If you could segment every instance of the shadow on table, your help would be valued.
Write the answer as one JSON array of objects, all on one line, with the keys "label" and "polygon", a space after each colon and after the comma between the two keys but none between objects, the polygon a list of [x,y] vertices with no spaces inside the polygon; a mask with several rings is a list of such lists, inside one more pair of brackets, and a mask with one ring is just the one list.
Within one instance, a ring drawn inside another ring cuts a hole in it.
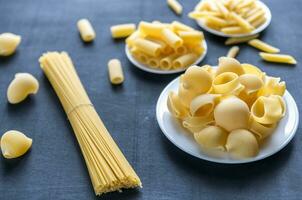
[{"label": "shadow on table", "polygon": [[196,158],[182,151],[175,146],[169,141],[161,133],[162,137],[162,144],[164,147],[168,156],[179,168],[186,169],[191,169],[185,171],[193,176],[199,176],[203,181],[210,180],[208,184],[212,184],[215,183],[215,187],[219,187],[219,183],[225,185],[225,181],[229,180],[232,181],[236,180],[240,183],[242,181],[251,181],[254,179],[262,179],[266,177],[270,177],[289,160],[293,147],[293,142],[291,142],[282,150],[274,155],[262,160],[251,163],[241,164],[222,164],[214,163]]}]

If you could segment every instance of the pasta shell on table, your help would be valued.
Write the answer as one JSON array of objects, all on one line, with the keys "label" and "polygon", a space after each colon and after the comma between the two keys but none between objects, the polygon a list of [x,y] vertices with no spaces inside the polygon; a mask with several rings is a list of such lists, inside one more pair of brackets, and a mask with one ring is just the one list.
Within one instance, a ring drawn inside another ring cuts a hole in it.
[{"label": "pasta shell on table", "polygon": [[231,156],[232,157],[237,159],[241,159],[253,157],[257,155],[259,151],[259,146],[256,137],[250,131],[243,129],[238,129],[230,132],[227,139],[226,143],[226,147],[227,151]]},{"label": "pasta shell on table", "polygon": [[184,106],[181,102],[178,95],[176,93],[172,92],[170,92],[168,97],[167,104],[168,108],[170,112],[175,118],[182,119],[188,115],[189,114],[189,110],[185,107]]},{"label": "pasta shell on table", "polygon": [[216,149],[224,151],[225,150],[224,146],[225,146],[228,135],[228,133],[224,130],[221,128],[217,126],[208,126],[198,132],[194,133],[194,137],[196,141],[201,147],[211,149]]},{"label": "pasta shell on table", "polygon": [[236,59],[228,57],[220,57],[218,60],[218,67],[216,72],[216,76],[225,72],[232,72],[238,75],[239,76],[243,74],[244,74],[244,70],[241,65]]},{"label": "pasta shell on table", "polygon": [[211,125],[215,123],[213,113],[206,117],[198,117],[188,116],[185,118],[183,120],[182,124],[184,128],[188,129],[191,133],[195,133],[200,131],[204,128],[209,125]]},{"label": "pasta shell on table", "polygon": [[249,123],[249,130],[253,132],[259,140],[262,140],[266,138],[272,134],[276,127],[277,123],[271,124],[262,124],[254,120],[255,119],[251,116]]},{"label": "pasta shell on table", "polygon": [[217,125],[223,128],[228,131],[231,131],[237,129],[244,129],[248,128],[248,123],[250,115],[249,108],[245,102],[238,98],[234,96],[222,100],[215,108],[214,111],[214,117]]},{"label": "pasta shell on table", "polygon": [[222,95],[212,94],[203,94],[196,97],[191,101],[190,108],[190,112],[192,116],[205,117],[209,116],[213,111],[216,105],[219,101],[219,97]]},{"label": "pasta shell on table", "polygon": [[284,116],[285,112],[285,104],[282,98],[277,95],[272,95],[268,97],[263,96],[259,97],[258,98],[254,103],[251,108],[251,114],[254,120],[262,124],[272,124],[277,122]]},{"label": "pasta shell on table", "polygon": [[3,33],[1,34],[0,35],[0,56],[9,56],[13,54],[16,50],[19,45],[20,45],[21,41],[21,36],[11,33]]},{"label": "pasta shell on table", "polygon": [[265,79],[264,85],[262,89],[260,90],[259,91],[258,96],[263,96],[276,95],[283,96],[286,90],[286,83],[283,81],[280,82],[280,78],[278,77],[273,77],[267,76]]}]

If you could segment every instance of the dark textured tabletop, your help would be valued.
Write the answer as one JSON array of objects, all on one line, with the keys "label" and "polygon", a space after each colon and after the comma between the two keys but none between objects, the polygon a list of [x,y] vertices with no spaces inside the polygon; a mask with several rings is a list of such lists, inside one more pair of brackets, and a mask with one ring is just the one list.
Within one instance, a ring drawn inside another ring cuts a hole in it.
[{"label": "dark textured tabletop", "polygon": [[[235,199],[302,199],[302,165],[301,126],[292,142],[280,152],[264,160],[249,164],[239,165],[225,165],[212,163],[197,159],[181,151],[165,138],[156,121],[155,112],[156,101],[163,88],[178,75],[157,75],[146,73],[134,67],[125,57],[123,40],[112,40],[109,29],[112,24],[157,20],[168,22],[178,20],[198,28],[195,22],[186,16],[199,0],[182,0],[184,7],[184,14],[179,18],[167,6],[165,0],[154,0],[150,1],[136,0],[127,1],[119,0],[25,0],[0,0],[0,32],[13,32],[22,36],[22,42],[15,55],[7,58],[0,58],[0,133],[13,129],[20,130],[33,139],[32,149],[25,156],[15,160],[0,159],[0,200],[29,199],[75,199],[79,200],[98,199],[111,199],[116,200],[125,199],[164,200]],[[143,189],[135,190],[127,190],[122,193],[116,192],[99,197],[95,197],[83,158],[73,132],[58,99],[39,66],[38,59],[44,51],[66,50],[73,60],[80,77],[95,107],[115,140],[140,177],[143,183]],[[302,83],[301,55],[302,49],[301,41],[302,35],[302,0],[283,1],[279,0],[264,0],[270,8],[273,16],[271,26],[261,35],[262,39],[280,48],[282,52],[294,55],[299,63],[295,66],[265,63],[258,57],[258,51],[246,45],[241,45],[241,50],[238,57],[239,61],[255,64],[271,75],[279,76],[287,82],[287,87],[301,109]],[[29,72],[39,79],[40,87],[38,94],[17,105],[7,104],[6,91],[9,83],[17,72]],[[224,39],[205,33],[208,44],[208,54],[202,63],[216,64],[218,57],[225,55],[229,47],[223,46]],[[124,66],[125,82],[120,86],[112,86],[108,80],[107,61],[111,58],[119,58]],[[90,19],[97,33],[97,38],[92,44],[84,45],[79,36],[76,25],[77,20],[84,17]]]}]

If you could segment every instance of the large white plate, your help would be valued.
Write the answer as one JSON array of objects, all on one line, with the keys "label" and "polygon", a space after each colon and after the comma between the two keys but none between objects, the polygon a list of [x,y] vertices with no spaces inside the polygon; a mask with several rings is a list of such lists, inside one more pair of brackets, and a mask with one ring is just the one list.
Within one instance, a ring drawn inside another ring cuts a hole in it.
[{"label": "large white plate", "polygon": [[205,25],[203,20],[202,19],[198,20],[196,20],[197,24],[202,28],[207,31],[215,35],[225,37],[242,37],[254,35],[261,32],[262,31],[268,27],[271,21],[272,16],[271,13],[270,9],[262,2],[261,1],[257,1],[258,4],[264,9],[265,13],[266,20],[264,24],[263,24],[253,31],[249,33],[239,34],[226,34],[224,33],[210,28]]},{"label": "large white plate", "polygon": [[286,103],[287,109],[286,114],[279,123],[276,129],[272,135],[267,139],[265,143],[261,145],[259,154],[255,157],[247,159],[241,160],[236,160],[229,157],[227,153],[221,152],[216,154],[202,151],[198,145],[194,140],[193,136],[185,129],[181,125],[178,120],[173,117],[169,112],[167,106],[167,100],[169,92],[173,91],[177,92],[179,83],[179,77],[168,84],[162,92],[157,102],[156,113],[158,123],[162,131],[169,140],[175,145],[182,150],[198,158],[218,163],[233,164],[245,163],[252,162],[263,159],[272,155],[276,153],[286,146],[291,140],[294,136],[296,132],[298,126],[299,120],[299,115],[297,106],[295,101],[291,95],[288,91],[285,92],[284,99]]},{"label": "large white plate", "polygon": [[[125,45],[125,52],[127,56],[127,57],[133,65],[140,69],[151,73],[162,74],[172,74],[182,72],[186,70],[188,68],[183,68],[172,70],[162,70],[158,68],[152,68],[137,61],[131,54],[129,50],[128,45]],[[203,60],[207,53],[207,44],[205,40],[204,40],[202,44],[203,48],[204,48],[204,52],[203,53],[192,65],[196,65],[200,63]]]}]

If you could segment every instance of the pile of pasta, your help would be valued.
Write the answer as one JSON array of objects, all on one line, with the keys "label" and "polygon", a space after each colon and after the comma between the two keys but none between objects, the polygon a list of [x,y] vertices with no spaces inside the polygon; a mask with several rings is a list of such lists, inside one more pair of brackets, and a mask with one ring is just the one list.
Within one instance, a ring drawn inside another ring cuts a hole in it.
[{"label": "pile of pasta", "polygon": [[182,126],[189,130],[193,134],[196,141],[202,149],[211,150],[219,150],[228,152],[230,157],[238,159],[253,157],[258,154],[261,142],[272,134],[278,123],[286,113],[286,106],[282,97],[286,89],[286,84],[279,78],[268,76],[258,68],[250,64],[240,64],[236,59],[227,57],[219,58],[218,68],[214,68],[208,65],[200,67],[196,66],[189,67],[184,74],[180,76],[180,80],[178,92],[170,91],[167,102],[168,108],[171,114],[181,122]]},{"label": "pile of pasta", "polygon": [[126,43],[132,56],[141,63],[151,68],[157,68],[163,70],[170,70],[188,67],[198,60],[199,56],[203,54],[205,50],[203,45],[204,41],[204,37],[203,32],[198,31],[186,25],[174,20],[171,24],[155,21],[151,23],[143,21],[140,22],[137,30],[126,39]]},{"label": "pile of pasta", "polygon": [[193,12],[189,13],[189,17],[198,20],[202,20],[206,26],[212,29],[222,32],[226,34],[238,34],[249,33],[263,24],[266,20],[265,11],[261,5],[257,1],[259,0],[202,0],[195,8]]}]

